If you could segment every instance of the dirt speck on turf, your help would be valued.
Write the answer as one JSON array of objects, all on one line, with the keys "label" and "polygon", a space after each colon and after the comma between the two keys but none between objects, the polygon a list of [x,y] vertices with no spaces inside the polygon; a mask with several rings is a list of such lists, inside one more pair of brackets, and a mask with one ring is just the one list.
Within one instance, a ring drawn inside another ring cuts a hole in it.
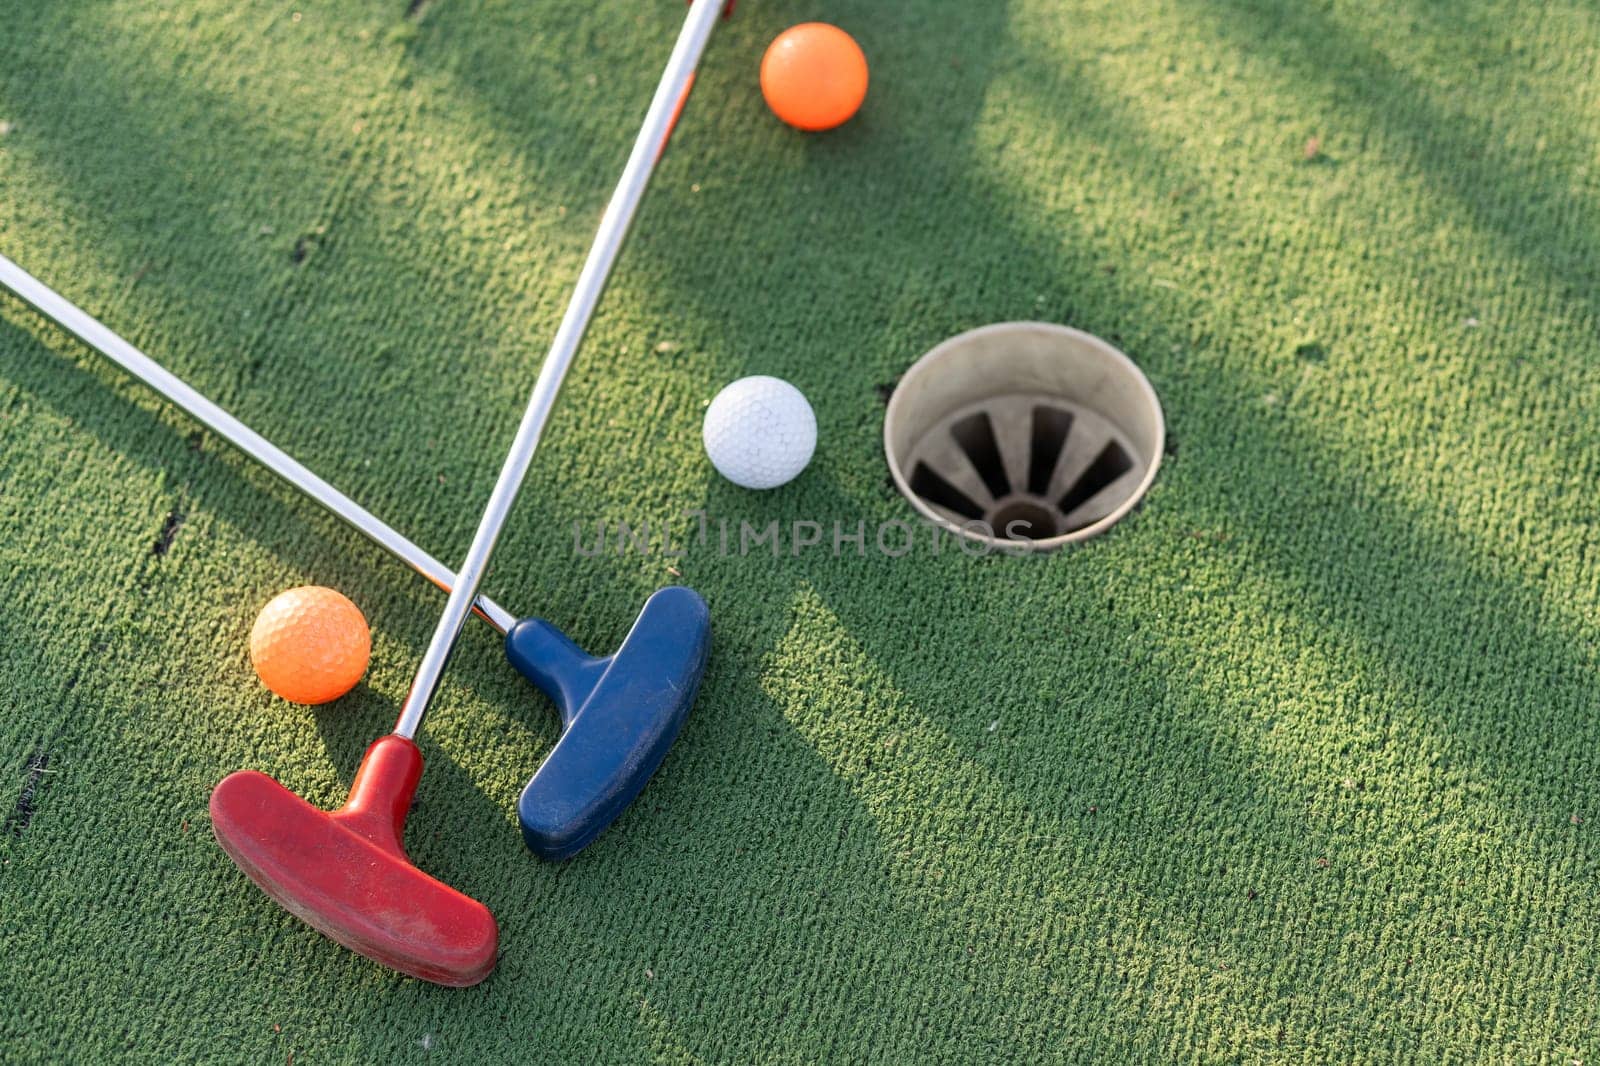
[{"label": "dirt speck on turf", "polygon": [[186,517],[175,505],[168,514],[158,535],[151,549],[151,556],[162,557],[170,550],[179,528]]},{"label": "dirt speck on turf", "polygon": [[13,836],[20,838],[33,818],[47,781],[47,775],[53,772],[48,769],[51,757],[47,752],[35,751],[28,759],[25,765],[23,784],[19,795],[4,824]]},{"label": "dirt speck on turf", "polygon": [[1313,135],[1305,143],[1303,150],[1303,158],[1307,161],[1316,160],[1321,153],[1322,143],[1319,137]]},{"label": "dirt speck on turf", "polygon": [[297,265],[301,264],[326,233],[327,226],[323,225],[317,225],[297,238],[290,254],[291,262]]}]

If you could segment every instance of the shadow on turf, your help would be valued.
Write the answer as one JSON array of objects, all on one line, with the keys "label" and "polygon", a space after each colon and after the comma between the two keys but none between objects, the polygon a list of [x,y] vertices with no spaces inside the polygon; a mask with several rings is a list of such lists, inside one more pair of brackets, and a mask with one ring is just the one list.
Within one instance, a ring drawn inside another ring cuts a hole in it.
[{"label": "shadow on turf", "polygon": [[[1328,448],[1345,454],[1347,467],[1358,471],[1375,458],[1358,450],[1363,443],[1257,406],[1232,444],[1247,449],[1239,457],[1257,476],[1230,483],[1216,466],[1185,465],[1185,476],[1211,481],[1208,500],[1243,503],[1198,516],[1241,537],[1292,587],[1307,618],[1332,623],[1354,646],[1379,649],[1423,704],[1435,704],[1442,666],[1462,702],[1435,708],[1480,762],[1510,789],[1530,784],[1555,806],[1527,811],[1533,819],[1564,818],[1564,801],[1577,803],[1599,783],[1592,760],[1548,762],[1535,755],[1585,731],[1583,677],[1593,666],[1579,650],[1584,638],[1551,615],[1544,585],[1516,573],[1524,562],[1474,538],[1447,518],[1400,503],[1369,487],[1358,474],[1340,478],[1321,457]],[[1485,236],[1501,251],[1527,263],[1533,277],[1560,301],[1600,311],[1589,290],[1572,283],[1576,264],[1593,262],[1600,240],[1593,226],[1569,224],[1583,212],[1540,212],[1535,206],[1580,203],[1561,163],[1544,166],[1506,146],[1479,120],[1432,106],[1423,83],[1320,9],[1293,5],[1271,9],[1242,0],[1213,0],[1204,6],[1224,39],[1257,56],[1266,55],[1297,81],[1316,83],[1415,154],[1418,171],[1439,195],[1438,213]],[[1454,7],[1447,21],[1425,5],[1412,5],[1436,33],[1450,32],[1465,46],[1482,46],[1481,21]],[[1263,394],[1276,382],[1217,373],[1215,361],[1202,364],[1211,393]],[[1186,174],[1181,152],[1160,146],[1152,135],[1132,132],[1125,158],[1155,154],[1171,174]],[[1549,688],[1543,715],[1507,715],[1507,710],[1528,708],[1531,679]],[[1348,587],[1328,587],[1327,560],[1338,559],[1350,576]],[[1435,278],[1425,277],[1421,289],[1443,303],[1453,295]],[[1504,56],[1481,48],[1479,77],[1488,77]],[[1141,124],[1128,108],[1116,108],[1117,120],[1136,132]],[[1555,524],[1576,516],[1572,508],[1543,516]],[[1298,537],[1291,523],[1298,515],[1314,535]],[[1229,206],[1216,199],[1212,204],[1228,225]],[[1510,337],[1485,359],[1519,343]],[[1568,439],[1580,439],[1580,426],[1568,426]],[[1157,340],[1185,341],[1176,331]]]},{"label": "shadow on turf", "polygon": [[[1513,782],[1530,767],[1503,760],[1507,730],[1529,729],[1522,750],[1538,750],[1548,737],[1536,723],[1503,721],[1501,708],[1524,705],[1527,677],[1550,678],[1571,697],[1566,720],[1545,722],[1557,734],[1577,735],[1583,724],[1578,685],[1588,665],[1573,649],[1573,634],[1548,631],[1539,620],[1541,590],[1487,559],[1481,547],[1433,515],[1384,497],[1355,477],[1341,480],[1324,460],[1329,448],[1350,451],[1362,442],[1334,440],[1269,409],[1228,401],[1239,420],[1226,465],[1187,452],[1163,471],[1162,482],[1183,481],[1223,508],[1182,503],[1196,527],[1222,529],[1261,548],[1259,557],[1292,583],[1309,617],[1333,620],[1349,641],[1383,649],[1423,699],[1432,691],[1441,663],[1469,664],[1481,702],[1456,707],[1447,715],[1494,774]],[[1091,232],[1045,233],[1005,223],[1028,212],[1007,189],[985,181],[981,159],[966,167],[933,157],[910,167],[899,144],[869,162],[889,173],[926,172],[930,187],[950,186],[949,202],[956,212],[978,210],[998,235],[977,246],[1023,264],[1015,273],[1035,277],[1055,308],[1071,292],[1068,319],[1116,340],[1126,335],[1142,347],[1136,354],[1157,379],[1184,380],[1186,393],[1233,397],[1262,395],[1278,383],[1215,369],[1216,363],[1166,358],[1171,346],[1194,347],[1175,306],[1149,301],[1133,308],[1098,272],[1104,254],[1072,258],[1055,249],[1074,244],[1092,249],[1104,241]],[[1524,166],[1487,148],[1481,129],[1437,116],[1410,135],[1419,142],[1429,174],[1449,182],[1476,225],[1529,261],[1550,263],[1547,222],[1491,191],[1522,182]],[[1074,122],[1130,172],[1156,171],[1174,188],[1206,187],[1177,151],[1146,134],[1137,113],[1110,100],[1076,71],[1040,69],[1034,85],[1051,85],[1074,104]],[[895,516],[861,479],[820,489],[815,471],[794,486],[799,505],[779,518],[853,514]],[[798,249],[836,237],[798,210],[762,217],[771,245]],[[897,295],[898,268],[913,261],[890,255],[895,267],[866,283],[884,313],[862,331],[861,351],[869,353],[889,334],[885,321],[907,313],[882,298]],[[717,311],[697,296],[703,289],[664,269],[654,274],[660,309],[690,306],[707,318]],[[976,290],[991,318],[1028,314],[1030,293],[989,293]],[[1582,795],[1591,781],[1562,771],[1536,774],[1533,781],[1550,797]],[[1312,56],[1332,32],[1313,12],[1286,15],[1307,38],[1297,56]],[[1596,242],[1581,228],[1564,231],[1554,245],[1556,261],[1583,261]],[[1484,658],[1479,621],[1512,626],[1510,646]],[[808,205],[825,219],[852,217],[841,200],[857,193],[844,181],[840,191]],[[944,591],[935,585],[904,606],[910,618],[942,613]],[[754,290],[780,290],[781,267],[745,261]],[[868,647],[887,639],[877,618],[861,615],[848,626]],[[1320,73],[1359,87],[1368,72],[1361,64],[1324,64]],[[829,605],[842,612],[872,599],[843,579]],[[1353,576],[1350,588],[1329,590],[1323,581],[1330,558],[1342,561]],[[1409,100],[1417,96],[1397,72],[1380,65],[1376,81]],[[971,291],[957,288],[952,325],[973,325]],[[1396,600],[1393,589],[1414,584],[1421,575],[1439,576],[1425,596]],[[1247,228],[1220,200],[1208,205],[1227,228]],[[1083,550],[1113,553],[1135,533],[1123,532]],[[870,411],[868,378],[863,377],[862,409],[832,418],[844,423]],[[1566,195],[1552,178],[1533,185],[1552,199]],[[752,369],[760,362],[748,358],[729,364],[729,373]],[[1215,455],[1214,443],[1185,437],[1185,444]],[[1418,636],[1448,634],[1443,649]],[[840,261],[847,268],[861,265],[846,247]],[[1180,407],[1170,415],[1180,433],[1186,418]],[[949,125],[967,130],[975,111]],[[1123,634],[1140,632],[1140,620],[1130,618]],[[1319,535],[1297,539],[1305,521]],[[899,370],[920,352],[899,353]],[[883,126],[896,126],[896,116],[878,113]],[[1348,45],[1359,56],[1376,57],[1372,50]],[[826,581],[826,566],[810,576]],[[1356,470],[1366,459],[1350,453]]]},{"label": "shadow on turf", "polygon": [[[1041,561],[949,559],[933,574],[982,573],[987,592],[965,615],[951,612],[943,587],[894,564],[784,565],[752,577],[731,564],[706,570],[715,617],[739,599],[763,601],[741,620],[755,628],[719,643],[706,693],[683,741],[629,818],[658,827],[621,826],[568,868],[535,868],[502,918],[516,947],[490,992],[523,977],[538,987],[575,964],[535,954],[543,914],[568,922],[572,945],[640,930],[640,911],[664,906],[622,872],[635,863],[653,867],[690,894],[671,913],[698,916],[705,926],[676,944],[684,977],[704,968],[743,967],[771,982],[775,957],[786,974],[846,974],[834,1018],[843,1028],[880,985],[921,973],[931,1002],[959,1002],[967,981],[969,1021],[1022,1048],[1049,1046],[1050,1037],[994,1016],[1003,994],[981,983],[1027,943],[964,944],[959,921],[972,899],[927,911],[938,892],[930,872],[896,870],[903,848],[923,859],[972,841],[917,839],[914,810],[892,840],[866,805],[874,769],[841,775],[844,748],[819,754],[752,677],[786,630],[763,613],[812,589],[904,704],[924,716],[979,775],[996,814],[1015,816],[1036,845],[1097,862],[1088,878],[1160,910],[1179,932],[1217,920],[1260,921],[1240,900],[1247,882],[1230,882],[1223,910],[1194,917],[1195,886],[1181,877],[1215,864],[1185,846],[1190,810],[1266,819],[1268,839],[1284,850],[1283,877],[1343,832],[1308,818],[1296,796],[1277,796],[1252,776],[1255,757],[1195,718],[1207,709],[1126,672],[1099,680],[1101,731],[1123,747],[1094,754],[1070,748],[1070,729],[1017,759],[982,730],[989,713],[974,706],[967,617],[995,618],[1011,595],[1002,567],[1075,567],[1099,580],[1104,599],[1084,598],[1069,616],[1073,630],[1043,642],[1018,629],[986,642],[985,673],[1079,685],[1034,663],[1062,638],[1122,650],[1162,641],[1163,622],[1115,610],[1111,561],[1138,567],[1130,553],[1168,549],[1149,534],[1188,525],[1226,530],[1229,552],[1292,588],[1300,614],[1350,646],[1370,650],[1459,737],[1461,757],[1493,775],[1508,794],[1527,785],[1519,810],[1531,822],[1564,815],[1549,804],[1593,790],[1595,766],[1579,751],[1554,764],[1526,758],[1556,738],[1585,736],[1585,661],[1564,633],[1546,628],[1536,589],[1506,572],[1445,522],[1336,475],[1322,459],[1330,441],[1287,419],[1242,407],[1227,462],[1213,465],[1221,442],[1190,436],[1182,408],[1170,412],[1186,447],[1131,525],[1076,555]],[[796,211],[764,216],[768,249],[841,241],[854,275],[841,303],[864,318],[862,407],[822,415],[875,449],[872,383],[902,370],[918,351],[886,351],[886,339],[914,315],[928,343],[981,320],[1029,315],[1034,294],[986,289],[982,277],[948,278],[921,256],[909,267],[915,210],[888,214],[876,244],[885,266],[848,243],[849,214],[828,197],[864,191],[850,185],[837,194],[813,187],[824,230]],[[1052,313],[1111,337],[1125,331],[1160,388],[1182,380],[1184,396],[1231,396],[1267,383],[1159,357],[1173,343],[1192,345],[1171,305],[1132,306],[1096,272],[1097,256],[1073,258],[1017,221],[1028,209],[986,179],[976,147],[971,158],[918,160],[930,186],[948,184],[953,230],[984,224],[979,257],[1006,255],[1010,272],[1035,277]],[[904,505],[880,490],[877,465],[842,460],[809,473],[782,507],[899,517]],[[1069,96],[1123,164],[1185,174],[1180,155],[1139,132],[1139,118],[1074,78]],[[1060,929],[1083,900],[1027,900],[1028,854],[1000,856],[1003,877],[982,906],[1007,929],[1022,918]],[[711,321],[725,312],[698,296],[714,269],[664,261],[644,248],[660,311]],[[690,1046],[695,991],[665,968],[652,996]],[[432,754],[423,789],[477,797],[474,781]],[[353,769],[369,732],[330,725],[325,739],[339,766]],[[1505,707],[1526,707],[1529,678],[1565,698],[1542,718],[1505,718]],[[752,992],[759,1013],[781,1019],[804,989],[767,985]],[[757,812],[764,784],[816,795],[815,806]],[[758,336],[761,300],[730,310],[724,336]],[[1098,795],[1125,793],[1130,772],[1143,786],[1126,810],[1089,811]],[[750,268],[753,292],[767,291],[783,271],[734,256],[733,269]],[[896,635],[868,605],[888,600],[917,624]],[[679,212],[652,223],[665,247],[691,234]],[[885,933],[903,952],[889,959],[853,953],[863,936],[877,944]],[[828,922],[838,935],[818,941],[793,933],[802,920]],[[750,1044],[766,1050],[793,1036],[782,1020]],[[909,172],[915,141],[898,140],[886,161]],[[121,423],[99,433],[122,452],[139,448]],[[701,884],[707,836],[721,861],[714,884]],[[505,809],[473,799],[475,822],[505,821]],[[1401,596],[1420,573],[1438,576],[1428,596]],[[775,153],[824,155],[836,148],[783,143]],[[397,982],[387,994],[399,1002],[432,992]],[[1439,691],[1441,662],[1459,665],[1447,696]],[[103,401],[66,401],[74,418],[103,408]],[[1052,591],[1096,591],[1071,574]],[[1079,970],[1089,960],[1060,956],[1040,963]],[[473,883],[475,860],[458,857],[462,885]],[[1042,610],[1061,608],[1044,592],[1025,602]],[[902,664],[946,663],[933,678]],[[1329,585],[1332,558],[1350,583]],[[1040,771],[1069,764],[1070,783]],[[1082,230],[1069,237],[1093,249],[1098,237]],[[997,913],[1006,900],[1022,901],[1008,921]],[[1023,692],[1036,708],[1057,697]],[[976,107],[954,123],[968,131]],[[344,559],[342,545],[314,549]],[[252,507],[228,502],[248,522]],[[1279,947],[1296,948],[1287,928]]]},{"label": "shadow on turf", "polygon": [[[1185,0],[1224,45],[1275,65],[1286,80],[1319,87],[1339,112],[1355,110],[1359,122],[1414,155],[1414,170],[1439,198],[1439,214],[1455,217],[1525,264],[1531,282],[1569,302],[1584,305],[1591,320],[1600,316],[1600,297],[1592,267],[1600,255],[1600,200],[1580,169],[1598,147],[1576,130],[1547,124],[1540,129],[1552,143],[1549,151],[1511,142],[1490,121],[1437,102],[1442,87],[1395,63],[1377,37],[1362,38],[1330,9],[1311,4],[1269,4],[1254,0]],[[1505,107],[1526,107],[1533,98],[1520,49],[1500,40],[1506,30],[1499,15],[1474,2],[1443,5],[1413,1],[1399,5],[1434,40],[1459,50],[1459,68],[1435,71],[1440,82],[1489,83],[1503,79]]]},{"label": "shadow on turf", "polygon": [[[481,379],[478,355],[484,348],[541,351],[547,335],[530,335],[524,320],[533,299],[487,304],[481,294],[495,287],[494,269],[461,258],[442,263],[436,248],[453,237],[447,212],[430,219],[439,229],[421,243],[395,242],[391,234],[418,226],[417,206],[377,180],[390,169],[360,138],[309,143],[260,123],[247,83],[228,94],[159,63],[137,64],[103,38],[87,36],[74,49],[80,65],[104,49],[92,83],[74,77],[78,70],[43,63],[32,83],[30,105],[12,111],[27,133],[25,164],[56,176],[48,187],[73,202],[75,230],[94,235],[84,257],[123,261],[116,297],[89,292],[46,269],[26,247],[7,251],[113,326],[131,333],[173,369],[361,500],[379,500],[393,484],[411,485],[410,512],[388,516],[420,544],[466,543],[532,376],[508,383]],[[518,175],[538,187],[532,199],[553,204],[590,190],[581,178],[529,158]],[[375,281],[404,294],[407,314],[370,320],[353,314],[367,307],[350,277]],[[339,412],[346,442],[359,435],[359,452],[339,452],[340,434],[305,440],[307,399]],[[484,461],[448,468],[432,443],[468,433],[482,440]],[[587,242],[591,221],[574,214],[537,230]],[[552,326],[571,279],[557,286],[530,286]],[[396,48],[379,41],[349,47],[369,66],[393,65]],[[567,122],[548,139],[558,145],[584,141],[577,118],[557,110],[547,117]],[[410,109],[402,72],[382,99],[392,113]],[[218,154],[236,150],[250,162],[215,181]],[[268,42],[292,69],[297,48],[291,39]],[[315,101],[331,127],[339,118],[339,101]],[[79,17],[92,23],[103,3],[84,2]],[[132,305],[135,323],[156,323],[145,332],[131,327],[122,305]],[[199,366],[185,364],[186,349],[209,353]],[[405,121],[385,112],[372,123]],[[150,191],[142,198],[128,195],[129,186]],[[284,403],[289,382],[298,402]]]},{"label": "shadow on turf", "polygon": [[[898,966],[927,967],[917,945],[941,944],[972,959],[972,950],[918,912],[921,905],[889,886],[874,887],[865,901],[851,885],[877,886],[888,852],[870,821],[852,814],[857,802],[844,781],[787,728],[782,712],[746,678],[732,683],[714,666],[702,702],[674,756],[625,822],[667,817],[680,841],[703,841],[707,824],[726,828],[724,866],[711,884],[702,879],[702,846],[661,849],[661,837],[620,826],[575,863],[562,867],[517,866],[509,882],[528,884],[527,906],[507,908],[489,887],[488,897],[507,922],[508,957],[500,977],[488,987],[513,993],[508,972],[546,986],[574,965],[547,954],[561,939],[540,929],[542,914],[580,934],[607,940],[632,923],[661,909],[644,883],[618,873],[643,866],[671,873],[674,885],[705,886],[697,904],[721,915],[717,934],[709,940],[696,933],[678,949],[685,970],[703,960],[708,943],[743,955],[742,966],[763,970],[769,984],[751,990],[757,1010],[789,1013],[776,1001],[796,995],[786,976],[796,965],[811,973],[830,968],[848,940],[897,928],[898,963],[864,958],[850,971],[834,1015],[842,1031],[874,1025],[851,1006],[896,977]],[[251,484],[259,474],[244,475],[216,500],[207,499],[208,464],[188,456],[161,418],[107,410],[120,401],[109,397],[63,398],[49,355],[17,375],[19,382],[60,404],[67,415],[134,460],[164,469],[181,464],[200,486],[192,502],[256,530],[275,497]],[[506,824],[506,811],[483,802],[476,786],[454,764],[432,753],[410,844],[420,863],[442,878],[470,888],[482,880],[481,860],[451,847],[433,855],[433,838],[455,822],[429,824],[433,795],[467,796],[474,825]],[[332,762],[346,778],[373,734],[366,720],[386,717],[382,699],[365,692],[361,704],[375,713],[348,717],[325,712],[315,718]],[[201,168],[204,163],[165,139],[161,127],[128,112],[108,133],[111,154],[145,153],[173,169]],[[283,560],[310,570],[344,572],[352,565],[341,538],[305,539],[296,520],[265,541]],[[198,306],[196,327],[230,302],[219,289],[186,285],[177,269],[145,274],[134,295],[156,291],[169,316]],[[264,262],[253,283],[273,292],[281,316],[311,298],[307,286],[328,281],[312,269],[335,270],[337,244],[331,241],[302,266],[304,278],[288,278]],[[725,741],[731,728],[736,739],[735,760],[760,767],[762,779],[790,794],[797,781],[819,800],[815,807],[764,813],[743,776],[708,742]],[[201,213],[185,220],[209,254],[229,248],[247,262],[262,252]],[[793,922],[819,910],[831,914],[841,938],[824,944],[795,942],[788,934]],[[397,981],[385,996],[400,1002],[448,994]],[[62,149],[63,189],[93,159]],[[86,200],[83,212],[100,216],[109,246],[121,230],[113,214]],[[757,1049],[786,1034],[782,1024],[751,1034]],[[131,277],[150,250],[130,245],[126,251]],[[359,243],[363,238],[337,218],[334,225],[342,242]],[[241,881],[242,907],[265,907]],[[113,110],[121,94],[107,87],[102,105]],[[310,937],[311,950],[344,956]],[[345,974],[366,965],[351,960],[337,965]],[[292,152],[293,144],[268,145],[263,152]],[[705,782],[720,779],[735,785],[720,792]],[[742,592],[735,581],[724,590],[724,601]],[[688,750],[699,765],[676,768]],[[610,905],[594,906],[596,886]],[[780,970],[770,968],[775,951],[784,958]],[[262,332],[259,345],[283,343]],[[730,647],[732,662],[750,662]],[[667,1011],[683,1005],[668,995]],[[40,129],[71,125],[41,121]],[[976,973],[981,957],[964,965]]]},{"label": "shadow on turf", "polygon": [[[1441,790],[1455,792],[1462,771],[1491,779],[1495,805],[1512,811],[1510,821],[1479,825],[1463,810],[1447,826],[1460,839],[1499,840],[1514,833],[1529,862],[1553,861],[1577,844],[1566,822],[1600,783],[1586,745],[1588,660],[1581,635],[1550,618],[1541,589],[1441,516],[1396,499],[1362,479],[1362,441],[1345,439],[1236,397],[1265,395],[1278,383],[1201,361],[1178,362],[1159,353],[1197,346],[1176,303],[1146,297],[1136,306],[1096,270],[1115,249],[1089,230],[1049,235],[1000,224],[995,244],[1060,307],[1072,300],[1067,320],[1118,340],[1124,332],[1160,386],[1184,382],[1173,394],[1223,401],[1236,430],[1228,441],[1184,435],[1185,453],[1163,472],[1164,487],[1126,529],[1083,550],[1104,556],[1159,549],[1138,525],[1178,511],[1165,530],[1215,530],[1216,537],[1184,546],[1195,553],[1220,552],[1288,591],[1281,608],[1335,637],[1334,670],[1375,652],[1382,665],[1373,675],[1408,713],[1377,740],[1430,759]],[[1206,708],[1162,692],[1139,692],[1129,678],[1118,696],[1134,713],[1123,725],[1129,747],[1142,761],[1073,763],[1072,791],[1085,799],[1122,792],[1131,765],[1158,802],[1096,824],[1105,872],[1134,890],[1168,881],[1174,864],[1201,872],[1211,865],[1188,845],[1186,812],[1222,806],[1255,832],[1265,814],[1281,863],[1253,882],[1229,881],[1228,895],[1289,896],[1311,905],[1357,873],[1335,870],[1319,893],[1282,884],[1306,881],[1311,857],[1352,846],[1352,807],[1330,792],[1336,778],[1308,778],[1300,795],[1259,784],[1240,796],[1234,774],[1261,777],[1260,752],[1231,751],[1221,735],[1199,723],[1176,745],[1167,731]],[[757,589],[771,601],[809,581],[907,701],[947,723],[949,738],[1004,781],[1026,810],[1066,816],[1060,783],[1016,773],[986,748],[959,678],[932,684],[905,663],[953,662],[970,653],[965,617],[993,618],[1007,590],[961,614],[936,580],[917,587],[894,581],[894,569],[824,563],[792,567]],[[1425,144],[1430,170],[1453,175],[1452,160],[1469,160],[1474,224],[1521,256],[1543,264],[1542,224],[1492,199],[1495,158],[1468,124],[1442,121],[1445,139]],[[1087,81],[1066,74],[1075,118],[1129,172],[1156,172],[1178,188],[1206,187],[1177,150],[1146,134],[1137,112],[1112,103]],[[779,518],[887,513],[869,478],[827,484],[815,470],[794,487],[795,502]],[[1119,649],[1166,640],[1163,619],[1120,616],[1109,604],[1103,616],[1074,619],[1069,639],[1089,641]],[[1001,188],[933,158],[933,183],[954,179],[952,202],[983,205],[992,222],[1028,211]],[[776,247],[828,241],[804,215],[795,211],[762,217]],[[989,633],[989,675],[1028,677],[1030,664],[1009,642]],[[989,318],[1030,316],[1023,294],[986,294],[984,319],[944,311],[964,326]],[[679,273],[659,275],[661,309],[695,306],[699,289]],[[914,625],[915,640],[896,637],[870,605],[888,600]],[[1562,234],[1557,254],[1579,258],[1593,241],[1580,232]],[[1248,231],[1248,222],[1218,201],[1201,197],[1229,230]],[[898,309],[892,306],[861,334],[868,353]],[[900,279],[884,275],[852,284],[892,297]],[[756,292],[782,289],[763,277],[764,264],[746,262]],[[850,431],[864,410],[824,413]],[[1017,565],[998,559],[982,565],[952,558],[945,570]],[[826,198],[816,206],[823,218],[851,216]],[[1137,752],[1142,731],[1163,737],[1160,748]],[[907,158],[879,157],[890,174],[909,170]],[[1101,252],[1076,259],[1055,249],[1074,244]],[[1091,567],[1089,559],[1068,556],[1047,565]],[[1201,336],[1200,348],[1229,345],[1227,337]],[[1188,426],[1182,406],[1170,412],[1177,430]],[[1182,662],[1166,662],[1168,675],[1183,676]],[[1359,81],[1360,68],[1340,68],[1339,75]],[[1458,886],[1431,885],[1445,896],[1458,895]],[[732,372],[766,367],[740,360]],[[1037,71],[1041,86],[1062,74]],[[1541,826],[1532,838],[1513,827]],[[942,309],[922,306],[936,322]],[[1041,601],[1042,611],[1069,607]]]}]

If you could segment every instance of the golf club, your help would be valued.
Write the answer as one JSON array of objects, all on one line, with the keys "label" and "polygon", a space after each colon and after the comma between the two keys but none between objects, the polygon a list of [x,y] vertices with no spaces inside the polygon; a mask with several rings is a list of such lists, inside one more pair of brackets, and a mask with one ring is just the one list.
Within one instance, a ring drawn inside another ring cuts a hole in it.
[{"label": "golf club", "polygon": [[[276,449],[235,421],[230,428],[254,439],[246,454],[272,456],[279,472],[362,531],[451,591],[394,730],[368,748],[344,808],[330,814],[317,809],[258,771],[231,774],[214,789],[210,803],[214,830],[225,851],[270,897],[326,935],[394,969],[437,983],[462,986],[480,982],[494,967],[498,931],[488,908],[423,873],[409,862],[403,847],[404,822],[423,766],[414,738],[466,616],[474,607],[492,621],[510,623],[510,615],[477,597],[477,589],[559,390],[620,249],[685,89],[723,0],[694,0],[619,183],[606,211],[461,571],[455,576],[353,504]],[[664,590],[652,599],[617,656],[592,660],[550,625],[536,620],[508,626],[507,657],[561,704],[566,729],[540,774],[558,760],[579,786],[601,778],[640,786],[666,749],[663,744],[621,753],[589,727],[633,723],[628,707],[662,700],[686,710],[708,646],[705,604],[689,590]],[[518,803],[530,846],[529,820],[584,827],[558,841],[551,854],[571,854],[588,842],[633,794],[535,788],[535,780]],[[650,633],[692,637],[687,657],[657,640],[635,639],[648,621]],[[671,678],[656,672],[688,658],[694,667]],[[71,330],[97,348],[115,337],[102,327],[105,337]],[[598,703],[616,710],[600,723],[591,713]]]}]

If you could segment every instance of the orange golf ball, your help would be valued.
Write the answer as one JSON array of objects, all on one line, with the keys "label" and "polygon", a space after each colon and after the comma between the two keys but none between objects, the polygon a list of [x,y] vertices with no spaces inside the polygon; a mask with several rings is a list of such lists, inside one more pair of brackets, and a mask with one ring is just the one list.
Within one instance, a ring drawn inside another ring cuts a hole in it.
[{"label": "orange golf ball", "polygon": [[835,128],[850,119],[860,107],[866,95],[869,80],[867,59],[851,35],[833,25],[813,22],[797,25],[781,33],[766,50],[760,69],[760,83],[766,103],[781,120],[801,130],[820,131]]},{"label": "orange golf ball", "polygon": [[370,632],[364,616],[351,600],[331,588],[304,585],[281,593],[262,608],[250,636],[250,658],[259,677],[272,692],[293,703],[316,705],[335,700],[355,686],[367,669],[371,649]]}]

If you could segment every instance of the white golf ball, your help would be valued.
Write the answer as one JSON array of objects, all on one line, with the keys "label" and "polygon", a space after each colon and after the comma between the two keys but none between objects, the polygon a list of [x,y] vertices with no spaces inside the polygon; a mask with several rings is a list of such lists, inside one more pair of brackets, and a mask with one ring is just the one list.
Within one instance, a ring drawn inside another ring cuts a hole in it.
[{"label": "white golf ball", "polygon": [[708,456],[719,473],[742,488],[767,489],[783,485],[798,475],[812,459],[816,443],[816,422],[814,412],[802,393],[788,382],[769,376],[751,376],[734,381],[717,394],[706,411],[703,426],[703,441]]}]

